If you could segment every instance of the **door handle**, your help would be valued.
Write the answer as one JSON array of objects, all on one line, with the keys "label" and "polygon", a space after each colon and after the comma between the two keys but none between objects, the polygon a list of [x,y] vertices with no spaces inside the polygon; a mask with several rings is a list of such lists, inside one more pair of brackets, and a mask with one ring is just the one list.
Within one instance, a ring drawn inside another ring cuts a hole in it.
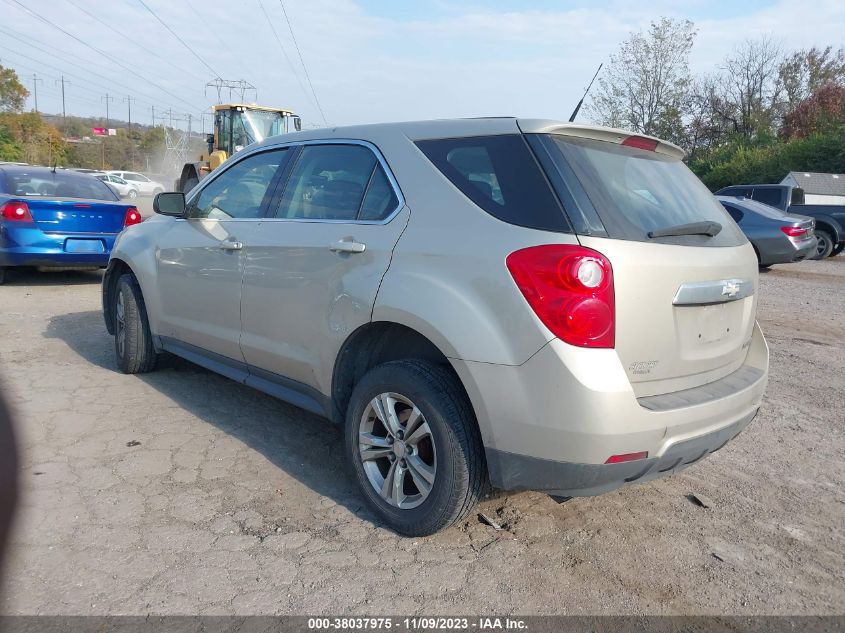
[{"label": "door handle", "polygon": [[356,242],[350,239],[342,239],[330,245],[330,250],[334,252],[351,253],[363,253],[366,249],[366,245],[363,243]]},{"label": "door handle", "polygon": [[219,248],[223,250],[230,251],[241,250],[243,247],[243,243],[239,241],[230,239],[220,242]]}]

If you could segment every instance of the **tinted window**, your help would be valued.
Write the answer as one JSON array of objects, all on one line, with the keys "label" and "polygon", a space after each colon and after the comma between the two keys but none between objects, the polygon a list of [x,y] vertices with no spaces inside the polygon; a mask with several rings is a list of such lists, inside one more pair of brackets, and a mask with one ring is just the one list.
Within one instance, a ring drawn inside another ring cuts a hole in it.
[{"label": "tinted window", "polygon": [[194,218],[228,219],[249,218],[257,218],[262,216],[262,202],[283,161],[287,149],[278,149],[251,156],[225,169],[220,175],[216,177],[195,196],[189,206],[188,216]]},{"label": "tinted window", "polygon": [[111,201],[119,200],[115,193],[103,182],[92,176],[58,170],[54,173],[48,170],[43,172],[19,172],[6,174],[8,193],[19,196],[38,196]]},{"label": "tinted window", "polygon": [[397,202],[391,188],[385,189],[386,180],[376,157],[370,149],[361,145],[338,144],[334,145],[307,145],[303,147],[299,158],[291,173],[276,214],[278,218],[353,221],[359,218],[359,213],[366,214],[365,219],[381,219],[394,210]]},{"label": "tinted window", "polygon": [[744,214],[740,209],[733,205],[728,204],[723,202],[723,206],[734,221],[738,223],[742,220]]},{"label": "tinted window", "polygon": [[549,231],[570,232],[569,225],[546,179],[521,135],[490,136],[418,141],[416,144],[441,173],[469,199],[494,217],[512,224]]},{"label": "tinted window", "polygon": [[727,213],[710,192],[680,160],[656,152],[627,147],[615,143],[558,135],[538,135],[542,146],[547,152],[552,162],[561,166],[561,173],[572,174],[563,181],[569,191],[561,193],[562,197],[571,196],[578,204],[591,207],[589,212],[582,210],[584,216],[595,214],[599,217],[609,238],[652,242],[648,232],[703,221],[713,221],[722,225],[721,231],[714,237],[698,235],[653,238],[664,243],[709,246],[731,246],[745,243],[745,238],[733,222],[728,222]]},{"label": "tinted window", "polygon": [[745,197],[750,199],[752,190],[746,187],[728,187],[718,192],[718,195],[732,196],[737,197]]},{"label": "tinted window", "polygon": [[753,192],[753,199],[759,202],[773,206],[779,206],[781,202],[782,193],[779,189],[761,188],[755,188]]}]

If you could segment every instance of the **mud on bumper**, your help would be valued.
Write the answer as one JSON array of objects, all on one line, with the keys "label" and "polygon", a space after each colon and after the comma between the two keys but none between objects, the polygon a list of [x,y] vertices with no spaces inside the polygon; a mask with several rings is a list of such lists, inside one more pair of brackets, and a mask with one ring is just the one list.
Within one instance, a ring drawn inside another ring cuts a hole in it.
[{"label": "mud on bumper", "polygon": [[507,490],[534,490],[546,492],[552,495],[569,497],[598,495],[631,483],[642,482],[676,473],[697,462],[721,448],[740,433],[756,417],[756,410],[745,417],[716,431],[682,441],[670,446],[662,456],[634,461],[612,464],[588,464],[561,462],[515,454],[488,448],[486,454],[491,483],[495,487]]}]

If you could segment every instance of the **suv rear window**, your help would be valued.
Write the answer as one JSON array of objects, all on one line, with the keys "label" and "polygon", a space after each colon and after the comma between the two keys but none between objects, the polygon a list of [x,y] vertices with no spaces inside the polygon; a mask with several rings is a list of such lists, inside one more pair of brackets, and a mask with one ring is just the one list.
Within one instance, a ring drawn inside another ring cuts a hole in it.
[{"label": "suv rear window", "polygon": [[[744,236],[722,206],[698,179],[680,160],[655,152],[633,148],[609,142],[550,134],[528,135],[538,153],[546,153],[542,160],[554,185],[567,191],[558,191],[578,232],[607,236],[615,239],[703,246],[735,246],[745,243]],[[649,238],[648,232],[702,221],[714,221],[722,225],[721,231],[714,237],[695,235]],[[599,218],[604,231],[592,230]]]},{"label": "suv rear window", "polygon": [[571,229],[549,184],[522,136],[518,134],[455,138],[417,141],[416,145],[444,176],[468,198],[486,212],[502,221],[521,226],[556,232],[571,232]]}]

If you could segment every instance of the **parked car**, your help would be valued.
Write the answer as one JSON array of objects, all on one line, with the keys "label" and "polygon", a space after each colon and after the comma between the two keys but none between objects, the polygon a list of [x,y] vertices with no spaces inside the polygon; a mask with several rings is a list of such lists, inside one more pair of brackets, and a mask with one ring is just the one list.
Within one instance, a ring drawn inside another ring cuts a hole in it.
[{"label": "parked car", "polygon": [[95,269],[106,267],[115,238],[123,228],[142,221],[137,208],[121,203],[119,197],[104,183],[89,175],[44,167],[2,165],[0,169],[0,284],[5,281],[7,271],[18,267]]},{"label": "parked car", "polygon": [[813,259],[823,259],[829,256],[839,255],[845,248],[845,205],[815,205],[805,204],[804,192],[801,188],[783,184],[755,184],[731,186],[718,190],[715,195],[745,197],[774,207],[793,215],[802,215],[814,218],[816,222],[815,231],[817,242],[817,250]]},{"label": "parked car", "polygon": [[740,197],[716,196],[752,244],[761,267],[766,268],[774,264],[797,262],[816,255],[817,241],[814,234],[815,220],[807,216],[791,215],[769,205]]},{"label": "parked car", "polygon": [[112,186],[118,193],[121,197],[133,199],[137,198],[139,193],[138,188],[135,184],[129,182],[114,174],[108,174],[104,173],[95,175],[96,178]]},{"label": "parked car", "polygon": [[503,118],[389,124],[309,131],[271,138],[239,152],[189,193],[159,193],[153,204],[158,215],[118,237],[103,283],[103,311],[120,369],[130,374],[153,370],[159,352],[170,352],[344,425],[346,462],[365,500],[381,521],[403,535],[428,535],[466,516],[489,484],[507,490],[535,489],[559,496],[592,495],[676,472],[718,450],[750,423],[759,408],[768,375],[768,349],[755,319],[759,267],[752,247],[722,206],[681,161],[682,150],[666,142],[610,129],[555,122]]},{"label": "parked car", "polygon": [[136,188],[139,194],[153,196],[161,192],[165,191],[165,188],[160,182],[154,181],[142,174],[136,172],[126,171],[112,171],[105,172],[123,179]]}]

